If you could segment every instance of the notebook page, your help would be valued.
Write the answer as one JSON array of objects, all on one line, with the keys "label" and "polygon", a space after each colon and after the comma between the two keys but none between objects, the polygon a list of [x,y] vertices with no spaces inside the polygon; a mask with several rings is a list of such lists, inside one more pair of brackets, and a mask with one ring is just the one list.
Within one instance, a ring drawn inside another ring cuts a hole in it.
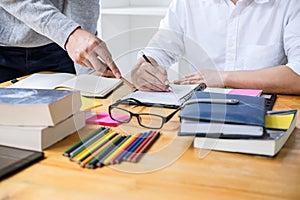
[{"label": "notebook page", "polygon": [[122,98],[122,99],[129,98],[134,98],[144,103],[152,104],[156,104],[171,105],[180,106],[181,104],[180,99],[182,98],[189,93],[195,88],[199,85],[198,84],[188,85],[182,85],[170,84],[171,88],[172,86],[172,91],[170,92],[151,92],[137,91],[130,94]]},{"label": "notebook page", "polygon": [[65,81],[70,79],[74,77],[74,75],[73,74],[65,73],[45,74],[35,73],[37,74],[33,74],[24,79],[17,82],[7,87],[10,88],[25,88],[44,89],[53,89],[58,85]]},{"label": "notebook page", "polygon": [[87,74],[82,74],[67,81],[66,81],[59,85],[59,87],[65,87],[72,88],[85,92],[92,94],[99,94],[104,93],[111,89],[112,88],[114,88],[116,84],[121,83],[120,79],[108,78],[103,77]]}]

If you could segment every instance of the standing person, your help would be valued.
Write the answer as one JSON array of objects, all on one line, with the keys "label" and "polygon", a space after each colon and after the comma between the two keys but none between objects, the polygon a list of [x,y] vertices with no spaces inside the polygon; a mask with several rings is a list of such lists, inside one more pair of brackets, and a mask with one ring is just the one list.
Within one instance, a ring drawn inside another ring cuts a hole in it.
[{"label": "standing person", "polygon": [[1,82],[40,71],[49,71],[75,73],[74,61],[78,64],[93,69],[99,74],[106,76],[113,76],[120,78],[120,72],[113,60],[111,54],[103,41],[95,36],[100,9],[99,0],[89,0],[83,1],[75,0],[19,0],[15,1],[7,0],[0,0],[0,81]]},{"label": "standing person", "polygon": [[148,91],[168,91],[168,80],[165,68],[178,61],[181,56],[189,62],[193,72],[174,82],[178,84],[192,84],[204,82],[210,87],[248,88],[261,89],[265,92],[269,93],[300,94],[300,2],[296,0],[173,0],[165,17],[161,22],[159,30],[150,42],[144,52],[153,65],[141,58],[132,72],[132,79],[138,89]]}]

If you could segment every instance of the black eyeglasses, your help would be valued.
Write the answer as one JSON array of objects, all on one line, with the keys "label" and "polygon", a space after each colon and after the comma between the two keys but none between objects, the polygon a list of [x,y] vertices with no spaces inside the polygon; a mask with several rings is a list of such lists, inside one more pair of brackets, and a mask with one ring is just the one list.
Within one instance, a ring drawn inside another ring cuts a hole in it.
[{"label": "black eyeglasses", "polygon": [[118,122],[123,123],[129,123],[134,115],[137,118],[139,125],[145,128],[154,129],[161,129],[165,123],[166,123],[175,115],[178,110],[180,110],[180,107],[178,108],[167,116],[162,116],[157,114],[145,113],[134,113],[126,109],[121,107],[121,105],[127,105],[146,106],[150,106],[148,105],[143,103],[133,98],[128,98],[119,101],[109,106],[109,114],[112,119]]}]

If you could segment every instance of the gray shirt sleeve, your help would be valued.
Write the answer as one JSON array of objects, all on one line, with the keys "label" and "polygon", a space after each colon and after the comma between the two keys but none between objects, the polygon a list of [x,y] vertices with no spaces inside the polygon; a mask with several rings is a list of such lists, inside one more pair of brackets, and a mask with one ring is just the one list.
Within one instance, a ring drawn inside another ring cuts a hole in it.
[{"label": "gray shirt sleeve", "polygon": [[[37,33],[41,35],[45,36],[59,45],[63,48],[69,36],[80,24],[77,23],[63,14],[59,8],[63,9],[64,1],[36,0],[14,0],[16,1],[8,0],[0,0],[0,6],[8,13],[15,18],[7,17],[1,22],[3,27],[8,26],[12,26],[23,23]],[[22,35],[22,31],[27,32],[30,30],[14,30],[4,31],[7,29],[0,27],[0,33],[3,34],[1,38],[5,37],[5,34],[11,34],[17,32]],[[13,40],[15,38],[9,38],[10,35],[7,35],[8,40],[6,45],[9,46],[10,40]],[[42,37],[41,40],[46,41]],[[15,22],[12,25],[11,22]]]}]

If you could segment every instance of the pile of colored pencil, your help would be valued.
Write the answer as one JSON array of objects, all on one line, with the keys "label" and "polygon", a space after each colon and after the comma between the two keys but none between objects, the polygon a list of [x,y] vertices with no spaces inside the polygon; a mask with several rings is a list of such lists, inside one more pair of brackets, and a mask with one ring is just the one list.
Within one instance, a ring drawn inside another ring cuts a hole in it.
[{"label": "pile of colored pencil", "polygon": [[157,131],[150,131],[133,135],[122,135],[113,131],[108,128],[101,127],[65,151],[62,155],[69,157],[71,161],[77,162],[81,167],[90,168],[102,167],[102,166],[121,163],[123,161],[133,162],[137,162],[146,151],[161,134]]}]

